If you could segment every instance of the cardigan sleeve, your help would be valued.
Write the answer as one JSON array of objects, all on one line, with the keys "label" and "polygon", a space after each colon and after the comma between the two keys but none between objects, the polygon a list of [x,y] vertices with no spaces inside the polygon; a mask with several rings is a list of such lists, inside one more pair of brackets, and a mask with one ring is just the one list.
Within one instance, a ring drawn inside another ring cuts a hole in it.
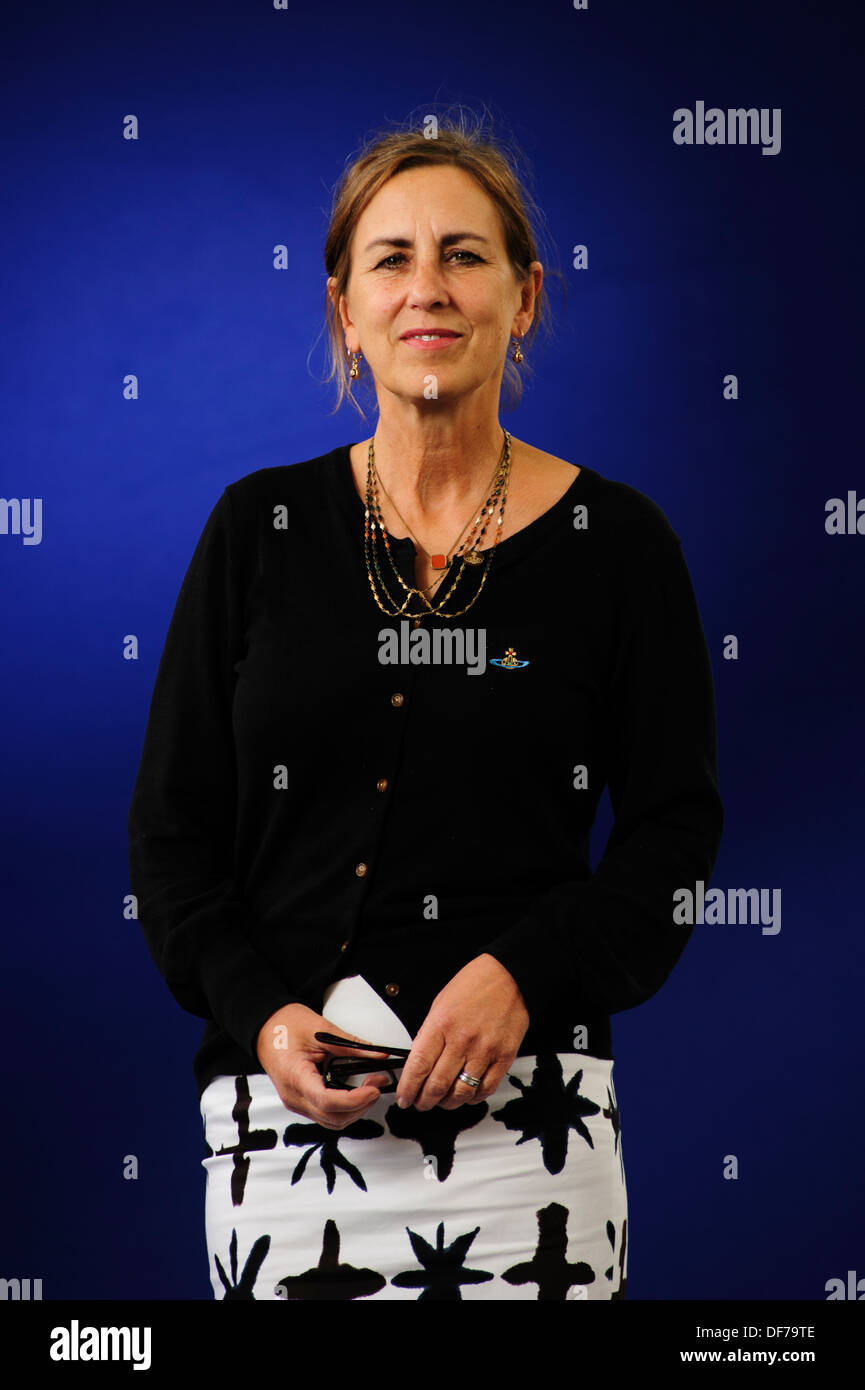
[{"label": "cardigan sleeve", "polygon": [[679,959],[693,928],[673,922],[674,893],[701,880],[707,887],[720,845],[724,813],[718,787],[716,714],[712,668],[693,587],[678,537],[668,522],[647,547],[629,547],[619,575],[620,618],[608,692],[608,786],[615,820],[602,857],[589,879],[558,883],[539,896],[519,920],[490,943],[486,950],[510,971],[520,989],[531,1019],[556,1010],[577,1025],[584,1015],[610,1014],[637,1006],[657,992]]},{"label": "cardigan sleeve", "polygon": [[141,759],[128,815],[130,886],[137,899],[138,917],[149,951],[176,1000],[187,1012],[216,1022],[255,1059],[259,1029],[278,1008],[298,1000],[269,961],[255,947],[247,934],[251,914],[233,878],[236,801],[236,767],[232,721],[234,667],[243,646],[243,583],[238,562],[230,496],[226,488],[210,513],[182,584],[169,627],[154,686]]}]

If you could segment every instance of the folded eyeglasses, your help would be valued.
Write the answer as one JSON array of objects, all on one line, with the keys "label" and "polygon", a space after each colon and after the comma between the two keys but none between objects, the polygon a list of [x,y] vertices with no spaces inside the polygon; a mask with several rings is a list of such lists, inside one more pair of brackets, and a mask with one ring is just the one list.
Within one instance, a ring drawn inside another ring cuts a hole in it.
[{"label": "folded eyeglasses", "polygon": [[370,1042],[360,1042],[325,1032],[317,1032],[313,1035],[317,1041],[333,1045],[370,1051],[380,1051],[387,1055],[381,1059],[367,1057],[361,1062],[353,1058],[327,1058],[318,1065],[326,1088],[352,1090],[358,1087],[346,1084],[349,1077],[365,1073],[371,1074],[381,1072],[390,1075],[390,1083],[379,1088],[382,1095],[395,1092],[398,1084],[396,1073],[401,1069],[409,1055],[410,1049],[398,1047],[378,1047]]}]

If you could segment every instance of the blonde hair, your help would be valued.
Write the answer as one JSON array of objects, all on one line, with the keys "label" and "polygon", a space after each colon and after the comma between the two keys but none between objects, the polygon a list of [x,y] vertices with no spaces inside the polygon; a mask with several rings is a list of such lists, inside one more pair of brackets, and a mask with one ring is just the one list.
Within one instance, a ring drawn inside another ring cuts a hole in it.
[{"label": "blonde hair", "polygon": [[[336,185],[324,249],[325,269],[336,285],[333,300],[326,289],[325,320],[330,368],[326,381],[336,380],[338,392],[334,414],[347,397],[364,419],[366,416],[352,393],[338,300],[346,291],[351,271],[350,246],[360,216],[382,186],[402,170],[423,165],[453,165],[468,172],[493,201],[502,223],[506,251],[519,285],[529,281],[531,261],[541,260],[545,270],[544,282],[535,300],[533,321],[519,346],[530,348],[540,327],[549,333],[551,318],[545,280],[550,273],[565,283],[559,271],[549,269],[538,253],[543,218],[520,173],[521,157],[512,142],[508,145],[494,137],[491,123],[486,133],[483,118],[472,112],[466,118],[460,106],[453,115],[449,110],[440,117],[424,115],[424,122],[436,121],[435,139],[407,122],[395,130],[374,132],[348,165]],[[522,393],[522,374],[532,369],[525,360],[518,368],[507,355],[503,376],[505,410],[519,403]],[[371,382],[371,374],[364,359],[360,360],[358,385]]]}]

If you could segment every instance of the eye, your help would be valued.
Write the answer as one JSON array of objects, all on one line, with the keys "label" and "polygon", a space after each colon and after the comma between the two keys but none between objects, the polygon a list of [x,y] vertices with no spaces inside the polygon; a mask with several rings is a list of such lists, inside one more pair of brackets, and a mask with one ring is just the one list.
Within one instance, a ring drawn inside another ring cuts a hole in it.
[{"label": "eye", "polygon": [[[482,258],[475,253],[465,249],[457,248],[449,253],[449,259],[456,256],[469,257],[470,261],[465,261],[455,262],[458,264],[470,264],[474,262],[480,263]],[[383,268],[389,269],[397,267],[389,263],[405,260],[403,252],[391,253],[391,254],[383,259],[375,268]]]}]

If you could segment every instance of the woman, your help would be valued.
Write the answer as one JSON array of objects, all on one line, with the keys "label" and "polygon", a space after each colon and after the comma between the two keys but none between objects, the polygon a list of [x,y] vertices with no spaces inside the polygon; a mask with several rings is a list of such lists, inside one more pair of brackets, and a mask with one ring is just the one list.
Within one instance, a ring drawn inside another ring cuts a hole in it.
[{"label": "woman", "polygon": [[[371,437],[305,461],[262,469],[227,486],[208,519],[180,593],[159,668],[130,816],[131,881],[147,943],[177,1000],[208,1023],[194,1065],[206,1135],[206,1229],[216,1298],[622,1299],[627,1273],[627,1211],[609,1015],[647,1000],[669,975],[689,935],[674,919],[673,893],[710,878],[721,836],[711,664],[678,535],[646,495],[513,437],[497,421],[503,375],[512,381],[545,313],[543,277],[524,192],[506,153],[476,132],[449,123],[431,141],[410,129],[374,139],[345,173],[337,190],[326,247],[328,325],[341,401],[364,372],[374,388],[379,418]],[[596,872],[589,867],[589,832],[605,784],[617,819]]]}]

